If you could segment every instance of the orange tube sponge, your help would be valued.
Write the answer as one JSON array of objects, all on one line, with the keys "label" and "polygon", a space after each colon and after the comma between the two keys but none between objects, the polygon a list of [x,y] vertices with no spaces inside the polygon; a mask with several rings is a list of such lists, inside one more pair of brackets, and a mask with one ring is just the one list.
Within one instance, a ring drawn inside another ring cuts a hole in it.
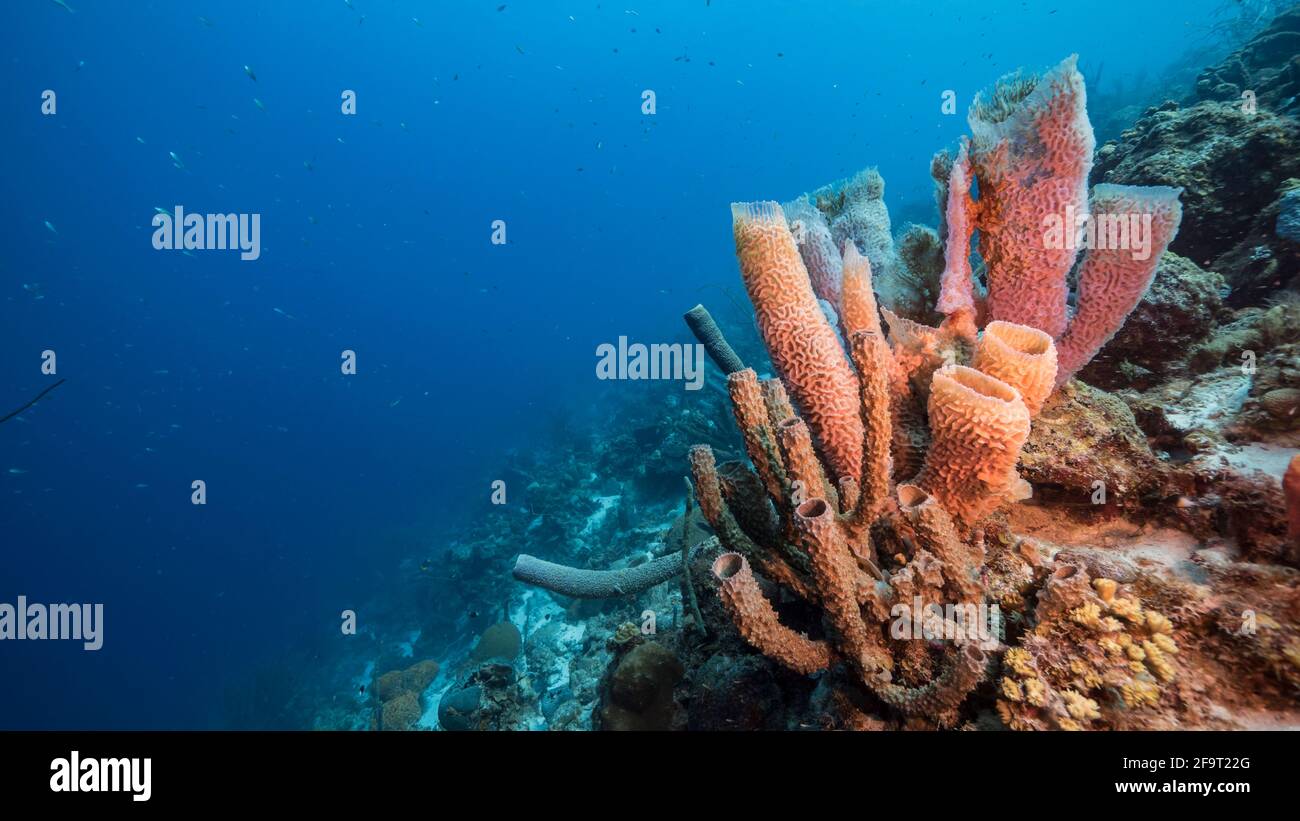
[{"label": "orange tube sponge", "polygon": [[1091,206],[1093,211],[1088,228],[1089,249],[1079,269],[1077,310],[1067,332],[1058,341],[1060,360],[1056,383],[1061,385],[1090,360],[1116,333],[1149,288],[1161,256],[1177,231],[1181,219],[1180,188],[1099,185],[1093,188]]},{"label": "orange tube sponge", "polygon": [[[780,424],[777,428],[777,438],[781,448],[787,476],[792,485],[792,495],[796,502],[834,492],[826,478],[814,452],[809,431],[803,420],[797,417],[793,417]],[[794,482],[799,482],[799,487],[793,487]]]},{"label": "orange tube sponge", "polygon": [[977,370],[1001,380],[1017,390],[1032,416],[1036,416],[1047,398],[1054,389],[1058,366],[1056,346],[1050,336],[1035,328],[1002,321],[993,321],[987,326],[976,345],[971,365]]},{"label": "orange tube sponge", "polygon": [[879,331],[864,330],[856,333],[849,339],[852,356],[858,371],[861,393],[861,413],[864,430],[863,460],[860,499],[854,519],[860,522],[871,522],[880,513],[888,495],[892,467],[891,452],[893,441],[892,398],[890,392],[890,370],[893,364],[891,352]]},{"label": "orange tube sponge", "polygon": [[1056,219],[1061,237],[1072,235],[1075,218],[1088,214],[1087,181],[1096,142],[1086,113],[1084,81],[1076,68],[1077,55],[1073,55],[1035,81],[1018,76],[1002,79],[988,99],[978,96],[967,118],[972,132],[970,159],[979,189],[980,253],[988,269],[988,306],[991,317],[1039,328],[1055,338],[1065,331],[1067,320],[1067,276],[1078,251],[1070,241],[1048,242],[1044,219]]},{"label": "orange tube sponge", "polygon": [[904,483],[896,488],[900,511],[916,532],[924,548],[935,556],[943,566],[943,573],[949,593],[957,603],[979,603],[984,595],[979,576],[979,571],[984,559],[959,539],[951,517],[934,499],[917,486]]},{"label": "orange tube sponge", "polygon": [[842,299],[838,306],[842,333],[846,340],[859,331],[870,331],[883,335],[878,308],[873,288],[871,267],[868,259],[860,254],[851,242],[845,245],[844,257]]},{"label": "orange tube sponge", "polygon": [[840,639],[838,646],[865,681],[875,679],[880,672],[892,669],[892,660],[878,633],[873,638],[862,618],[857,596],[858,565],[845,542],[832,506],[824,499],[816,498],[804,502],[794,512],[793,523],[801,545],[810,558],[814,581],[819,592],[826,617]]},{"label": "orange tube sponge", "polygon": [[943,674],[928,684],[913,689],[894,684],[874,687],[874,691],[883,701],[906,715],[913,716],[925,715],[938,719],[941,723],[950,724],[954,718],[951,714],[984,677],[988,664],[988,658],[983,649],[973,643],[968,643],[949,653],[948,664]]},{"label": "orange tube sponge", "polygon": [[780,206],[773,202],[732,204],[736,249],[745,286],[754,306],[757,323],[775,368],[806,419],[835,478],[846,476],[858,477],[863,432],[859,416],[856,379],[833,329],[820,309]]},{"label": "orange tube sponge", "polygon": [[934,373],[928,407],[933,440],[921,472],[914,483],[925,489],[962,525],[973,524],[1005,501],[1027,498],[1031,490],[1014,470],[1030,428],[1029,412],[1015,389],[1000,380],[965,366],[948,365]]},{"label": "orange tube sponge", "polygon": [[806,675],[826,669],[831,663],[830,645],[823,641],[816,641],[781,624],[774,610],[762,592],[745,558],[738,553],[730,552],[719,556],[712,565],[712,573],[719,582],[720,599],[745,640],[765,655],[793,670]]},{"label": "orange tube sponge", "polygon": [[752,463],[773,498],[783,498],[784,471],[776,451],[775,437],[769,419],[769,409],[762,389],[753,370],[748,368],[728,375],[727,386],[732,404],[734,416]]}]

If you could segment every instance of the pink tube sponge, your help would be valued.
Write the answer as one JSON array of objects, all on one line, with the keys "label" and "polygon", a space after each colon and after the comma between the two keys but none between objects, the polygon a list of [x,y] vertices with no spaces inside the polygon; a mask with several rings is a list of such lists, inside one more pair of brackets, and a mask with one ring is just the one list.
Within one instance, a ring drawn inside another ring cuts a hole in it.
[{"label": "pink tube sponge", "polygon": [[[1066,329],[1068,288],[1066,278],[1078,254],[1072,243],[1045,242],[1045,220],[1071,221],[1088,214],[1087,181],[1096,142],[1087,115],[1084,82],[1076,67],[1077,54],[1071,56],[1036,81],[1019,77],[1003,78],[988,99],[977,97],[968,118],[971,129],[970,159],[979,190],[977,226],[980,232],[979,251],[988,269],[988,307],[992,318],[1032,326],[1056,338]],[[950,200],[964,192],[950,189]]]},{"label": "pink tube sponge", "polygon": [[1089,248],[1079,270],[1077,311],[1066,332],[1057,342],[1059,364],[1056,382],[1062,384],[1087,363],[1114,336],[1149,288],[1161,256],[1178,229],[1182,213],[1179,197],[1182,188],[1099,185],[1093,189],[1091,204],[1092,211],[1085,236]]},{"label": "pink tube sponge", "polygon": [[755,310],[757,324],[778,374],[799,406],[835,478],[860,478],[863,430],[859,415],[857,380],[836,335],[817,302],[803,262],[780,206],[776,202],[734,203],[732,207],[735,239],[743,280]]}]

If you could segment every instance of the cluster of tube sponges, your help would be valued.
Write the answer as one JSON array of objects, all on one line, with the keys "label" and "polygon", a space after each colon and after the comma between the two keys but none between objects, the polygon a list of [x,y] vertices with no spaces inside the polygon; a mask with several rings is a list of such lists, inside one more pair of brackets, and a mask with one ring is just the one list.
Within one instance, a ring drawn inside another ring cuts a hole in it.
[{"label": "cluster of tube sponges", "polygon": [[[799,673],[814,673],[843,660],[866,687],[906,715],[948,715],[983,676],[995,640],[954,642],[936,670],[923,643],[902,644],[886,636],[891,604],[914,595],[936,602],[984,604],[982,522],[1002,505],[1031,495],[1015,468],[1032,421],[1056,387],[1072,375],[1114,334],[1150,284],[1157,261],[1178,227],[1178,190],[1100,186],[1091,193],[1092,211],[1136,227],[1149,217],[1148,254],[1139,259],[1131,248],[1093,247],[1080,267],[1076,312],[1070,316],[1067,277],[1077,257],[1077,216],[1089,214],[1087,180],[1093,145],[1081,79],[1071,58],[1040,79],[1005,82],[971,108],[972,133],[947,172],[945,269],[936,309],[947,318],[935,328],[878,308],[869,258],[880,251],[858,223],[873,222],[853,198],[880,199],[869,174],[828,202],[800,198],[784,210],[774,202],[734,204],[733,221],[741,273],[778,378],[762,380],[749,368],[728,374],[729,393],[751,465],[717,465],[708,447],[693,448],[691,462],[701,508],[728,550],[713,566],[722,600],[747,642]],[[1121,684],[1128,699],[1141,704],[1171,670],[1167,620],[1100,594],[1060,624],[1107,633],[1095,642],[1101,657],[1144,667]],[[1051,675],[1003,680],[1007,721],[1029,725],[1030,709],[1056,717],[1055,727],[1092,720],[1094,679],[1082,672],[1081,684],[1061,687]],[[813,638],[783,625],[757,579],[761,575],[821,608],[826,638]],[[883,521],[912,548],[887,571],[872,542],[872,527]],[[970,262],[970,240],[978,230],[988,294],[979,293]],[[1063,226],[1056,244],[1044,230],[1055,215]],[[1128,613],[1149,621],[1118,631]]]},{"label": "cluster of tube sponges", "polygon": [[[1034,327],[1056,340],[1060,361],[1055,384],[1063,384],[1096,355],[1118,330],[1149,288],[1160,258],[1177,231],[1181,219],[1180,188],[1104,185],[1086,188],[1096,141],[1086,112],[1084,82],[1073,55],[1039,78],[1016,77],[1000,82],[990,95],[977,97],[967,118],[972,132],[953,162],[947,187],[946,262],[937,309],[947,317],[944,324],[968,338],[988,318]],[[968,256],[973,232],[979,231],[978,249],[986,269],[987,295],[977,295]],[[1069,275],[1083,246],[1088,247],[1078,268],[1076,303],[1072,313],[1069,304]],[[978,186],[978,200],[971,196],[972,181]]]},{"label": "cluster of tube sponges", "polygon": [[[1005,324],[990,331],[974,352],[985,371],[953,363],[931,369],[927,395],[927,454],[914,474],[901,475],[894,452],[896,420],[912,402],[913,372],[929,365],[925,356],[899,363],[884,336],[872,288],[870,264],[850,244],[845,247],[836,332],[822,310],[787,219],[776,202],[733,206],[738,257],[760,330],[780,378],[760,380],[751,368],[729,374],[727,381],[734,414],[753,469],[734,463],[718,467],[710,447],[693,447],[690,460],[701,510],[728,549],[713,565],[721,599],[746,642],[793,670],[809,675],[843,660],[864,686],[905,715],[941,716],[952,712],[985,674],[989,644],[972,640],[949,647],[936,670],[924,658],[927,643],[890,641],[887,628],[892,605],[898,600],[983,604],[976,525],[1003,502],[1024,497],[1027,488],[1014,469],[1031,422],[1022,387],[1037,406],[1054,380],[1055,352],[1051,339],[1033,329]],[[814,639],[784,625],[762,590],[755,571],[822,609],[827,638]],[[885,573],[870,538],[870,528],[885,515],[898,515],[919,546],[901,568]]]}]

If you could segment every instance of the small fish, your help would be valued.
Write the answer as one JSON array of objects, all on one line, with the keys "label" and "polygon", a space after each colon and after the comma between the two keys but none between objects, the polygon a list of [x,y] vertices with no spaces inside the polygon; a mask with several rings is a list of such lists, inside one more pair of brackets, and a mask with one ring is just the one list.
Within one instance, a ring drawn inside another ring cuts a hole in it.
[{"label": "small fish", "polygon": [[169,155],[173,162],[176,167],[181,169],[185,168],[184,164],[179,157],[174,151],[169,151]]},{"label": "small fish", "polygon": [[160,207],[155,206],[154,209],[158,214],[170,215],[172,213],[167,210]]},{"label": "small fish", "polygon": [[135,138],[138,143],[142,145],[146,144],[145,140],[141,137],[138,136]]},{"label": "small fish", "polygon": [[392,408],[397,406],[402,401],[402,397],[400,397],[391,403],[390,403],[389,407]]},{"label": "small fish", "polygon": [[203,16],[200,16],[197,18],[200,23],[206,27],[212,27],[213,25],[211,20]]},{"label": "small fish", "polygon": [[266,110],[265,106],[258,98],[254,98],[253,101],[257,107],[261,110],[265,112]]},{"label": "small fish", "polygon": [[287,318],[288,319],[293,319],[296,318],[277,307],[273,307],[274,312]]},{"label": "small fish", "polygon": [[359,686],[359,691],[361,694],[365,694],[366,690],[366,686],[363,684]]},{"label": "small fish", "polygon": [[75,71],[79,71],[85,66],[85,62],[86,61],[83,60],[79,61],[75,69]]},{"label": "small fish", "polygon": [[470,610],[467,615],[471,619],[478,619],[479,615],[478,611],[474,610]]},{"label": "small fish", "polygon": [[7,470],[9,475],[25,475],[28,471],[24,469],[16,468],[11,468]]},{"label": "small fish", "polygon": [[243,68],[244,72],[254,81],[256,82],[257,78],[253,70],[248,65],[244,65]]},{"label": "small fish", "polygon": [[75,13],[73,9],[63,0],[51,0],[55,3],[66,10],[70,13]]},{"label": "small fish", "polygon": [[497,7],[497,12],[503,12],[507,7],[507,6],[503,4]]},{"label": "small fish", "polygon": [[516,43],[515,47],[519,54],[524,55],[525,53],[521,46],[520,46]]},{"label": "small fish", "polygon": [[417,18],[413,17],[412,20],[417,26],[423,28],[424,24]]},{"label": "small fish", "polygon": [[53,224],[49,221],[45,219],[44,225],[50,232],[57,235],[58,233],[56,229]]},{"label": "small fish", "polygon": [[142,489],[147,488],[150,486],[148,484],[144,483],[137,483],[135,486],[136,489]]}]

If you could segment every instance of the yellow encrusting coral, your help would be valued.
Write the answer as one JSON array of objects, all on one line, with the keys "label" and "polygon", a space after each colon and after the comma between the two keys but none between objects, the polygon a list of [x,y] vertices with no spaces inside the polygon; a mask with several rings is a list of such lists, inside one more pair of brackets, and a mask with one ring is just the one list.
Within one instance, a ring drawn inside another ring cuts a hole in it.
[{"label": "yellow encrusting coral", "polygon": [[1059,565],[1040,592],[1034,627],[1022,639],[1021,646],[1010,649],[1003,656],[1004,673],[997,710],[1004,723],[1013,729],[1052,729],[1073,730],[1132,726],[1136,711],[1159,704],[1165,687],[1176,679],[1177,671],[1172,658],[1178,651],[1170,618],[1144,605],[1115,580],[1099,578],[1090,582],[1082,569],[1070,564]]}]

